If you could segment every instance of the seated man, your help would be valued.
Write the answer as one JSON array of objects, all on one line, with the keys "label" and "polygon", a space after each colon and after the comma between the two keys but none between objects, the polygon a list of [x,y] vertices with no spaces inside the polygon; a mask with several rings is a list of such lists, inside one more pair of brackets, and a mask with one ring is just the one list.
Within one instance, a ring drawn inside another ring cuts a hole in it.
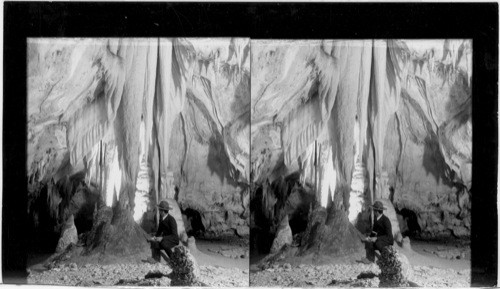
[{"label": "seated man", "polygon": [[387,210],[380,201],[376,201],[371,207],[374,211],[375,221],[373,225],[373,229],[370,237],[365,238],[366,246],[366,257],[362,261],[363,263],[368,264],[375,261],[375,249],[381,252],[384,247],[388,246],[393,245],[394,241],[392,233],[392,228],[391,223],[388,217],[383,214],[383,210]]},{"label": "seated man", "polygon": [[166,200],[162,200],[158,206],[157,206],[160,212],[160,220],[158,228],[155,237],[149,240],[151,243],[152,255],[152,259],[157,262],[160,262],[162,248],[166,252],[169,258],[172,258],[172,248],[179,244],[179,240],[177,228],[177,224],[175,218],[168,213],[172,208]]}]

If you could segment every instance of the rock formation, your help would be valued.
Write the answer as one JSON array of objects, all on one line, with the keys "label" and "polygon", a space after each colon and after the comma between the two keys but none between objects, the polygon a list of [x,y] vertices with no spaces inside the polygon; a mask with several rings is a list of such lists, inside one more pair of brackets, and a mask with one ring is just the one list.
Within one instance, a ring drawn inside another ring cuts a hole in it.
[{"label": "rock formation", "polygon": [[[472,53],[470,40],[444,40],[420,41],[416,40],[310,41],[265,41],[252,41],[251,175],[254,186],[251,197],[260,200],[261,206],[279,216],[284,214],[280,202],[286,202],[287,194],[282,201],[276,189],[266,189],[280,178],[299,174],[297,183],[313,192],[316,204],[309,209],[308,224],[299,254],[308,253],[338,255],[349,250],[353,252],[362,250],[355,244],[356,230],[350,225],[360,212],[367,223],[368,205],[376,199],[384,199],[393,204],[396,213],[403,214],[402,220],[415,217],[416,222],[406,226],[424,238],[454,236],[467,238],[470,234],[471,152],[471,97]],[[356,187],[364,187],[353,193],[351,188],[356,167]],[[358,211],[351,215],[351,200],[359,202],[353,209]],[[256,222],[252,226],[261,230],[263,223]],[[393,228],[397,236],[399,226]]]},{"label": "rock formation", "polygon": [[471,101],[472,49],[471,40],[351,40],[287,41],[236,39],[116,39],[31,39],[28,43],[28,150],[27,166],[29,210],[34,228],[41,225],[58,229],[49,234],[47,228],[36,231],[42,234],[59,236],[62,225],[73,214],[78,232],[86,231],[86,254],[133,254],[149,249],[137,221],[152,231],[155,220],[154,205],[164,198],[175,200],[185,217],[177,218],[179,223],[187,220],[193,223],[182,227],[210,236],[225,234],[247,235],[251,213],[254,217],[251,229],[268,250],[282,220],[288,215],[292,236],[301,236],[299,254],[334,255],[359,252],[362,248],[353,219],[368,222],[368,205],[377,198],[391,202],[408,229],[425,238],[470,236],[470,210],[472,147]]},{"label": "rock formation", "polygon": [[279,251],[283,246],[287,245],[291,245],[293,241],[292,231],[289,225],[288,219],[288,215],[286,215],[282,220],[277,230],[275,239],[274,240],[270,250],[270,253],[275,253]]},{"label": "rock formation", "polygon": [[71,244],[77,244],[78,242],[78,233],[74,223],[74,218],[72,214],[66,221],[56,248],[55,253],[59,253],[63,251]]},{"label": "rock formation", "polygon": [[[95,210],[86,210],[85,217],[94,216],[89,225],[86,254],[134,254],[148,249],[142,230],[136,222],[155,222],[152,212],[160,199],[169,198],[177,201],[181,211],[194,210],[201,214],[205,232],[216,234],[243,234],[248,223],[249,140],[250,71],[249,39],[31,39],[28,44],[28,186],[30,203],[46,206],[54,223],[64,223],[69,215],[69,205],[79,186],[91,192]],[[39,210],[31,204],[29,209],[35,225]],[[42,190],[47,190],[46,204],[38,200]],[[184,228],[180,214],[177,222]]]},{"label": "rock formation", "polygon": [[170,261],[170,265],[173,271],[169,276],[172,286],[203,286],[203,284],[199,281],[200,277],[200,270],[195,259],[186,247],[182,245],[178,245],[172,249],[172,258]]},{"label": "rock formation", "polygon": [[377,264],[382,272],[379,275],[380,283],[380,287],[408,287],[412,272],[411,266],[406,256],[400,253],[392,246],[388,246],[382,250],[380,258],[377,260]]}]

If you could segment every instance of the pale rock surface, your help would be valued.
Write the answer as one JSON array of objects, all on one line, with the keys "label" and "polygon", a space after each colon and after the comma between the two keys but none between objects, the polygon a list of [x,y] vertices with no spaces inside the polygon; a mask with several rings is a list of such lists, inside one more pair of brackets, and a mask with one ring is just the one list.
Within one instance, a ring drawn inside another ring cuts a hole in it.
[{"label": "pale rock surface", "polygon": [[288,215],[286,215],[282,220],[278,228],[271,248],[270,253],[275,253],[279,251],[283,246],[292,244],[293,240],[292,232],[288,221]]},{"label": "pale rock surface", "polygon": [[249,39],[189,39],[196,56],[192,69],[193,79],[186,82],[187,89],[185,102],[183,108],[173,122],[170,141],[170,155],[168,167],[173,176],[174,184],[179,187],[178,202],[182,210],[191,209],[199,211],[206,232],[210,234],[233,234],[236,229],[243,233],[248,224],[248,210],[249,196],[246,185],[249,180],[249,144],[250,118],[249,114],[250,98],[250,76]]},{"label": "pale rock surface", "polygon": [[61,236],[58,242],[56,249],[56,253],[58,253],[62,252],[71,244],[77,244],[78,242],[78,234],[77,229],[74,223],[74,217],[75,216],[71,215],[70,216],[66,221],[62,230]]}]

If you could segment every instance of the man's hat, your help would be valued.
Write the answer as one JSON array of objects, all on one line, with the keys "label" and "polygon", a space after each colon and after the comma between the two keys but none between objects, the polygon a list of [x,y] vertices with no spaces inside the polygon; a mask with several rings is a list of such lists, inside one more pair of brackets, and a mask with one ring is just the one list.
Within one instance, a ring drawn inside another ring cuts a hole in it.
[{"label": "man's hat", "polygon": [[161,201],[159,205],[157,205],[158,209],[161,210],[166,211],[171,210],[173,209],[166,200],[162,200],[164,201]]},{"label": "man's hat", "polygon": [[383,202],[377,201],[376,201],[373,206],[369,206],[375,210],[380,211],[381,211],[388,209],[384,207],[382,203]]}]

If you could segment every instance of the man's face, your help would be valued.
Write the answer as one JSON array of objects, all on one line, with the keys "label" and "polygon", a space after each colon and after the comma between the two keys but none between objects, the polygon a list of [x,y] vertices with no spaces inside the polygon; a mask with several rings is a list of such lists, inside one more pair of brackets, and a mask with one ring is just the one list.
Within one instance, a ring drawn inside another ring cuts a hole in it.
[{"label": "man's face", "polygon": [[167,216],[168,211],[160,210],[160,216],[163,218],[166,214]]},{"label": "man's face", "polygon": [[382,212],[377,210],[374,210],[374,213],[377,218],[382,214]]}]

